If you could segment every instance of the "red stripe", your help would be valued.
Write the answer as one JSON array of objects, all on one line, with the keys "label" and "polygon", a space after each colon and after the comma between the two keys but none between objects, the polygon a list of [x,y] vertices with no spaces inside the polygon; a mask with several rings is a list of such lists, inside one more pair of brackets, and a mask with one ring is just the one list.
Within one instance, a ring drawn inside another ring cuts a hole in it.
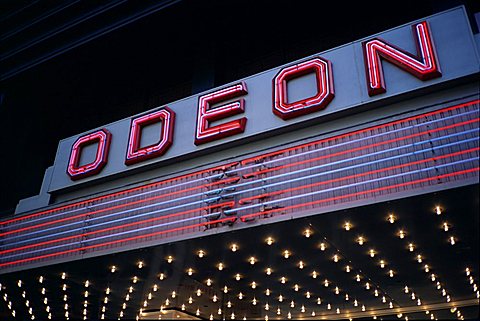
[{"label": "red stripe", "polygon": [[94,211],[84,213],[76,215],[42,223],[33,225],[18,229],[0,233],[0,236],[4,236],[21,232],[42,227],[72,220],[83,217],[100,213],[107,211],[119,209],[125,207],[159,199],[177,194],[182,193],[188,192],[197,189],[217,185],[234,181],[239,179],[239,177],[234,177],[223,180],[194,187],[187,189],[177,191],[152,197],[131,202],[117,205]]},{"label": "red stripe", "polygon": [[0,264],[0,267],[21,263],[57,256],[75,252],[77,252],[99,247],[111,245],[123,242],[127,242],[139,239],[140,238],[146,238],[155,236],[167,233],[180,231],[186,229],[198,227],[230,221],[236,220],[235,216],[221,219],[203,223],[200,223],[183,227],[175,228],[171,229],[133,237],[108,242],[94,245],[80,247],[80,248],[47,254],[35,257],[18,260],[4,263]]},{"label": "red stripe", "polygon": [[364,191],[329,198],[300,204],[293,205],[286,207],[259,212],[242,216],[240,218],[243,222],[247,218],[268,214],[273,212],[280,211],[313,205],[341,199],[360,195],[364,194],[373,193],[385,190],[392,189],[404,186],[413,185],[433,180],[437,180],[443,178],[465,174],[477,171],[479,171],[479,167],[446,174],[438,175],[433,177],[421,179],[414,181],[402,183],[397,184]]},{"label": "red stripe", "polygon": [[381,169],[374,170],[362,173],[337,178],[315,183],[305,185],[268,193],[263,194],[259,196],[249,197],[244,199],[240,199],[239,202],[241,204],[246,200],[262,197],[267,197],[290,192],[292,191],[304,189],[318,186],[336,182],[369,175],[401,168],[419,164],[423,163],[456,156],[467,153],[480,150],[479,146],[467,150],[456,152],[449,154],[438,156],[403,164],[393,166]]},{"label": "red stripe", "polygon": [[225,206],[233,207],[235,202],[231,201],[232,202],[227,202],[199,208],[189,210],[175,213],[159,217],[149,219],[141,221],[128,223],[123,225],[110,227],[99,230],[74,235],[58,239],[55,239],[38,243],[28,245],[16,248],[0,251],[0,254],[4,254],[41,246],[69,240],[74,239],[80,237],[84,237],[113,230],[119,229],[132,226],[159,221],[186,214],[199,211],[213,209]]},{"label": "red stripe", "polygon": [[434,129],[431,129],[426,131],[392,139],[387,141],[375,143],[335,153],[324,155],[318,157],[296,162],[267,169],[242,175],[244,178],[248,178],[269,172],[275,171],[293,166],[300,165],[319,160],[329,158],[346,154],[366,149],[404,140],[417,137],[428,134],[461,126],[480,121],[480,118],[474,119]]},{"label": "red stripe", "polygon": [[180,176],[169,179],[163,181],[152,183],[134,188],[121,191],[89,199],[82,201],[43,211],[15,218],[0,222],[0,226],[4,225],[29,218],[36,217],[42,215],[51,213],[57,211],[79,206],[84,204],[101,200],[108,198],[114,197],[139,190],[146,189],[150,187],[162,185],[174,181],[183,179],[187,177],[199,175],[201,174],[218,170],[223,170],[226,168],[231,167],[239,163],[237,162],[232,162],[227,164],[221,165],[211,168]]}]

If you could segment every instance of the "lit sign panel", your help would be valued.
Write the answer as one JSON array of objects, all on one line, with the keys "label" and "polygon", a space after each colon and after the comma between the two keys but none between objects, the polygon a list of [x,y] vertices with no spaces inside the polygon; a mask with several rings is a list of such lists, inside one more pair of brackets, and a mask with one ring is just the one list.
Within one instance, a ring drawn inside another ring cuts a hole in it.
[{"label": "lit sign panel", "polygon": [[52,178],[47,189],[50,193],[100,179],[110,179],[133,170],[145,170],[204,155],[213,150],[275,135],[280,132],[301,128],[309,124],[322,122],[346,111],[353,113],[357,107],[380,106],[372,103],[381,101],[385,103],[406,94],[413,95],[417,90],[432,88],[436,85],[465,77],[479,72],[479,63],[468,20],[463,8],[456,8],[451,10],[333,49],[306,58],[167,105],[130,118],[121,120],[90,132],[65,139],[60,142],[53,168]]}]

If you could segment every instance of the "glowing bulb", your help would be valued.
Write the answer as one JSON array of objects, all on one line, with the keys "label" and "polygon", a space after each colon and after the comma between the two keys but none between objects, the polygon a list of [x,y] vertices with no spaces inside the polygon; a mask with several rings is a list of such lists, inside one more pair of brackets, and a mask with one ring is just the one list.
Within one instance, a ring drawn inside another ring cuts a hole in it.
[{"label": "glowing bulb", "polygon": [[435,208],[435,212],[437,215],[441,215],[442,213],[442,209],[441,207],[437,205]]},{"label": "glowing bulb", "polygon": [[255,289],[257,285],[255,281],[254,280],[251,284],[251,288],[254,289]]},{"label": "glowing bulb", "polygon": [[428,273],[429,271],[429,265],[427,264],[425,264],[424,267],[425,272]]},{"label": "glowing bulb", "polygon": [[203,258],[205,255],[205,251],[203,250],[199,250],[197,253],[197,254],[199,258]]},{"label": "glowing bulb", "polygon": [[65,279],[66,278],[66,274],[64,271],[61,276],[61,279]]},{"label": "glowing bulb", "polygon": [[338,295],[340,291],[339,290],[338,286],[336,286],[334,290],[335,294]]},{"label": "glowing bulb", "polygon": [[280,302],[283,302],[283,297],[281,294],[278,298],[279,303]]},{"label": "glowing bulb", "polygon": [[274,243],[274,239],[271,237],[267,237],[266,242],[268,245],[272,245]]},{"label": "glowing bulb", "polygon": [[192,268],[188,268],[187,273],[190,277],[193,273],[194,271]]},{"label": "glowing bulb", "polygon": [[286,283],[286,278],[285,277],[281,277],[281,283],[284,283],[282,284]]},{"label": "glowing bulb", "polygon": [[88,288],[90,284],[89,281],[90,280],[86,280],[84,284],[85,287]]},{"label": "glowing bulb", "polygon": [[236,243],[232,243],[230,247],[232,252],[236,252],[238,249],[238,245]]},{"label": "glowing bulb", "polygon": [[252,266],[253,265],[256,263],[256,258],[252,256],[252,257],[249,258],[249,262]]},{"label": "glowing bulb", "polygon": [[418,263],[422,263],[422,259],[423,261],[422,256],[423,255],[417,255],[417,261]]},{"label": "glowing bulb", "polygon": [[324,282],[324,286],[327,287],[329,286],[329,282],[328,279],[325,279]]},{"label": "glowing bulb", "polygon": [[308,300],[311,296],[310,292],[308,290],[306,293],[306,297]]},{"label": "glowing bulb", "polygon": [[352,228],[352,224],[351,223],[347,221],[347,222],[344,223],[344,227],[346,231],[348,231]]},{"label": "glowing bulb", "polygon": [[303,261],[299,261],[298,266],[301,270],[302,269],[304,268],[304,262]]},{"label": "glowing bulb", "polygon": [[392,224],[394,223],[396,218],[395,215],[391,214],[389,214],[388,217],[388,221]]},{"label": "glowing bulb", "polygon": [[374,249],[370,249],[369,252],[370,257],[372,257],[372,259],[375,255],[376,254]]},{"label": "glowing bulb", "polygon": [[224,294],[225,293],[228,293],[228,287],[225,285],[223,289]]},{"label": "glowing bulb", "polygon": [[237,273],[235,276],[235,280],[238,281],[240,281],[241,277],[241,275]]},{"label": "glowing bulb", "polygon": [[272,270],[269,266],[266,270],[266,274],[269,275],[271,275],[272,271]]},{"label": "glowing bulb", "polygon": [[174,259],[173,256],[169,255],[168,257],[167,255],[167,261],[168,263],[172,263]]},{"label": "glowing bulb", "polygon": [[207,279],[206,281],[206,285],[209,286],[213,285],[212,284],[212,280],[211,279]]},{"label": "glowing bulb", "polygon": [[303,233],[306,238],[308,238],[312,235],[312,231],[311,230],[307,228],[307,229],[304,230],[304,233]]},{"label": "glowing bulb", "polygon": [[404,239],[406,234],[407,233],[403,230],[400,230],[398,233],[398,237],[399,235],[400,239]]},{"label": "glowing bulb", "polygon": [[359,236],[357,239],[357,243],[360,245],[363,245],[365,241],[364,237],[363,236]]},{"label": "glowing bulb", "polygon": [[243,294],[241,291],[238,295],[239,300],[242,300],[244,295]]},{"label": "glowing bulb", "polygon": [[294,285],[294,289],[297,293],[299,290],[299,285],[297,284]]},{"label": "glowing bulb", "polygon": [[393,270],[389,270],[389,276],[392,277],[394,276],[394,271]]},{"label": "glowing bulb", "polygon": [[287,259],[289,258],[291,254],[290,251],[286,250],[283,252],[283,255],[286,260]]},{"label": "glowing bulb", "polygon": [[385,261],[383,260],[380,261],[380,266],[381,268],[385,268]]},{"label": "glowing bulb", "polygon": [[408,286],[405,286],[404,288],[404,292],[407,293],[409,293],[409,289]]},{"label": "glowing bulb", "polygon": [[217,302],[218,300],[218,298],[215,294],[212,299],[213,302]]},{"label": "glowing bulb", "polygon": [[320,242],[320,249],[321,251],[325,251],[326,247],[326,244],[322,242],[321,244]]},{"label": "glowing bulb", "polygon": [[257,304],[257,301],[255,297],[254,297],[252,301],[252,304],[255,305]]},{"label": "glowing bulb", "polygon": [[176,296],[176,291],[172,291],[171,296],[173,298],[177,297]]},{"label": "glowing bulb", "polygon": [[467,266],[466,270],[465,268],[466,276],[470,276],[471,272],[469,268]]},{"label": "glowing bulb", "polygon": [[366,284],[367,285],[365,285],[367,290],[371,289],[370,288],[370,285],[368,281]]},{"label": "glowing bulb", "polygon": [[143,268],[144,264],[142,261],[139,261],[137,266],[138,266],[139,269]]},{"label": "glowing bulb", "polygon": [[219,264],[218,262],[218,270],[222,271],[224,268],[224,264],[220,262]]},{"label": "glowing bulb", "polygon": [[165,274],[164,273],[160,273],[159,278],[159,280],[164,280],[165,278]]},{"label": "glowing bulb", "polygon": [[359,274],[357,274],[356,277],[356,281],[359,282],[361,281],[361,278]]},{"label": "glowing bulb", "polygon": [[322,302],[320,297],[318,297],[317,300],[317,304],[320,305],[321,305]]},{"label": "glowing bulb", "polygon": [[454,237],[455,236],[450,236],[449,241],[451,245],[455,245],[456,241]]},{"label": "glowing bulb", "polygon": [[333,257],[333,261],[336,262],[338,262],[339,261],[339,257],[336,253]]},{"label": "glowing bulb", "polygon": [[445,221],[442,225],[444,231],[447,232],[449,229],[449,224],[446,222]]}]

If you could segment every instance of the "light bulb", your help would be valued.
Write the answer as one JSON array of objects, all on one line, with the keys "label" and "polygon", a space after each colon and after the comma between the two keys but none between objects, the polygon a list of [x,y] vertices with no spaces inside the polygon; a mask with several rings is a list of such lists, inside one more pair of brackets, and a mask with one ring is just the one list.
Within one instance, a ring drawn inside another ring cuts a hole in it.
[{"label": "light bulb", "polygon": [[365,238],[363,236],[359,236],[357,239],[357,243],[360,245],[363,245],[365,241]]},{"label": "light bulb", "polygon": [[347,222],[344,223],[344,227],[346,231],[348,231],[352,228],[352,224],[351,223],[347,221]]},{"label": "light bulb", "polygon": [[394,223],[396,219],[395,215],[391,214],[389,214],[388,217],[388,221],[392,224]]}]

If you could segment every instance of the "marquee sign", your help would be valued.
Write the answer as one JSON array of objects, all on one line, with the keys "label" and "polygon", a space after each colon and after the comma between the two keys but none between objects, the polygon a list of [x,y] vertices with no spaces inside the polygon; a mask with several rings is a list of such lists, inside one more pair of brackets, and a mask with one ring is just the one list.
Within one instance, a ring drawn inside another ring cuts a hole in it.
[{"label": "marquee sign", "polygon": [[48,192],[54,192],[86,182],[114,177],[129,171],[150,168],[202,155],[227,144],[242,143],[249,139],[265,137],[286,130],[294,130],[308,123],[323,121],[327,115],[333,115],[346,110],[354,112],[356,107],[382,100],[390,99],[420,89],[461,78],[479,72],[479,62],[467,17],[462,7],[451,10],[303,59],[179,101],[168,104],[128,119],[124,119],[95,130],[62,140],[59,145]]}]

